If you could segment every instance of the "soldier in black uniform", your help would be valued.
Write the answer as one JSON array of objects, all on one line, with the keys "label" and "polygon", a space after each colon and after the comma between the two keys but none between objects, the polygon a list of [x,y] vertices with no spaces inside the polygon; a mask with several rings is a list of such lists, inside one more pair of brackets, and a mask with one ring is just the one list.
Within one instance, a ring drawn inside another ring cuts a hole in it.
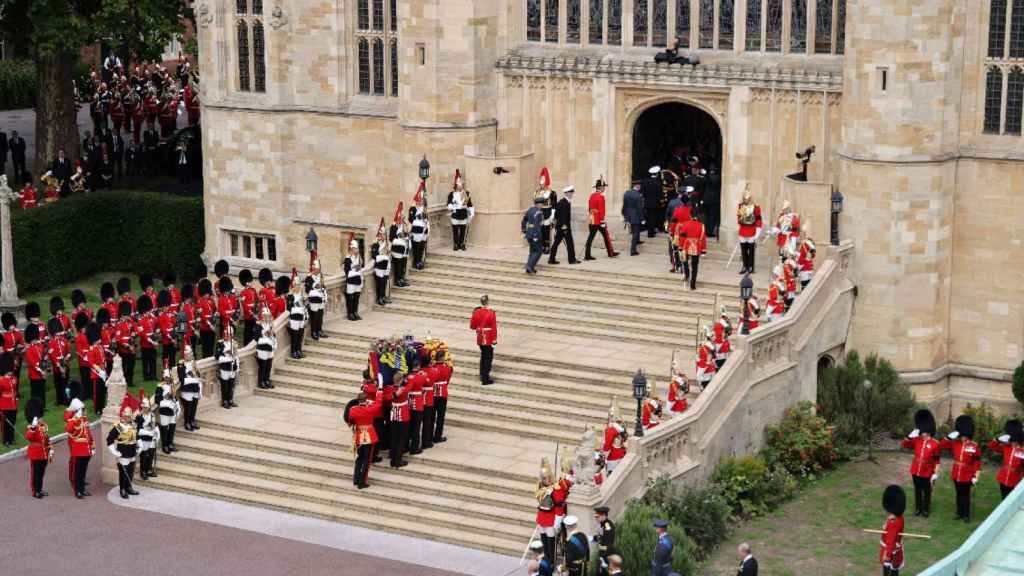
[{"label": "soldier in black uniform", "polygon": [[662,169],[658,166],[652,166],[649,170],[648,177],[643,180],[642,187],[642,193],[644,200],[646,225],[648,237],[655,237],[658,231],[663,229],[664,222],[663,197],[663,187],[660,175]]},{"label": "soldier in black uniform", "polygon": [[564,240],[568,257],[569,264],[578,264],[581,262],[576,259],[571,222],[571,202],[575,190],[573,186],[568,186],[563,189],[563,198],[558,201],[555,207],[554,214],[556,232],[553,246],[550,251],[549,260],[549,264],[556,264],[560,263],[556,259],[558,249],[560,244]]},{"label": "soldier in black uniform", "polygon": [[565,549],[565,564],[568,570],[568,576],[584,576],[588,574],[587,566],[589,561],[590,555],[589,544],[586,535],[578,530],[578,519],[572,515],[564,517],[563,524],[569,532],[568,540]]},{"label": "soldier in black uniform", "polygon": [[600,562],[598,569],[598,576],[607,576],[609,572],[608,556],[614,553],[615,529],[614,523],[608,518],[609,508],[606,506],[599,506],[594,509],[596,523],[598,532],[593,536],[593,540],[598,546]]}]

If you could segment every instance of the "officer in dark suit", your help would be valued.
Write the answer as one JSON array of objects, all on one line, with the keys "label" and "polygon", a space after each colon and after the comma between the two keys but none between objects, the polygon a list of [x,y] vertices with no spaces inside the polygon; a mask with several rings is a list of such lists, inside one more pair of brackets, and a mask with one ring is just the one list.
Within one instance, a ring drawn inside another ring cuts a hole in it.
[{"label": "officer in dark suit", "polygon": [[51,166],[51,171],[54,177],[58,179],[61,183],[61,195],[66,196],[70,193],[70,179],[73,171],[71,161],[65,156],[65,150],[62,146],[58,151],[58,157],[53,162]]},{"label": "officer in dark suit", "polygon": [[124,173],[125,143],[124,140],[119,131],[117,133],[113,133],[112,136],[110,149],[111,155],[115,169],[116,177],[119,182],[122,178]]},{"label": "officer in dark suit", "polygon": [[669,576],[672,570],[672,561],[673,543],[667,532],[668,522],[660,519],[656,519],[653,524],[658,534],[658,542],[656,546],[652,560],[651,576]]},{"label": "officer in dark suit", "polygon": [[539,261],[543,253],[543,249],[541,237],[541,223],[543,219],[543,215],[540,206],[545,202],[545,198],[538,196],[534,198],[534,205],[527,210],[522,220],[521,227],[522,232],[529,245],[529,254],[526,266],[526,272],[529,274],[536,274],[536,265]]},{"label": "officer in dark suit", "polygon": [[555,210],[555,222],[556,230],[554,242],[550,251],[549,264],[556,264],[560,263],[556,259],[557,252],[560,244],[564,240],[568,257],[569,264],[577,264],[581,263],[576,259],[571,223],[571,202],[575,191],[574,187],[570,185],[563,189],[563,197],[556,203]]},{"label": "officer in dark suit", "polygon": [[609,572],[609,556],[614,554],[615,528],[614,524],[608,517],[609,507],[605,506],[594,507],[595,518],[597,525],[597,532],[593,537],[594,542],[598,545],[599,564],[598,571],[598,576],[608,576]]},{"label": "officer in dark suit", "polygon": [[646,223],[648,237],[655,237],[658,231],[662,228],[664,219],[660,208],[663,195],[663,188],[661,178],[661,170],[660,166],[652,166],[649,170],[647,178],[643,180],[642,191],[645,205]]},{"label": "officer in dark suit", "polygon": [[642,229],[644,216],[644,198],[641,192],[641,180],[635,180],[631,189],[626,191],[623,198],[622,215],[625,222],[630,226],[631,235],[630,256],[638,255],[638,247],[640,243],[640,233]]},{"label": "officer in dark suit", "polygon": [[26,172],[26,144],[24,139],[20,137],[17,131],[12,131],[12,135],[9,143],[14,169],[14,177],[16,182],[21,182]]},{"label": "officer in dark suit", "polygon": [[743,542],[738,547],[738,553],[741,559],[741,561],[737,572],[737,576],[758,576],[758,563],[752,554],[750,543]]}]

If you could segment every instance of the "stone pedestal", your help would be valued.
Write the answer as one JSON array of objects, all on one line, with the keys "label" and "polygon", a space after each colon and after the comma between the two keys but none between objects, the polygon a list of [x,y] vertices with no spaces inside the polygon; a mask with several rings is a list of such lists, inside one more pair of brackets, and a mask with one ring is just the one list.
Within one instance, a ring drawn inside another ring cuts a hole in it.
[{"label": "stone pedestal", "polygon": [[18,297],[18,290],[15,278],[13,260],[13,244],[11,230],[10,202],[19,197],[7,186],[7,179],[5,175],[0,175],[0,261],[0,312],[12,312],[16,318],[22,318],[25,301]]},{"label": "stone pedestal", "polygon": [[101,478],[105,485],[114,486],[118,484],[118,471],[116,459],[108,451],[106,445],[106,438],[110,431],[119,421],[119,408],[126,391],[126,382],[123,374],[121,357],[114,355],[113,366],[107,381],[107,404],[103,411],[101,419],[101,434],[95,438],[96,446],[96,451],[102,462],[101,473]]},{"label": "stone pedestal", "polygon": [[[520,232],[520,224],[525,210],[531,205],[533,192],[537,182],[534,157],[532,153],[518,155],[498,156],[466,156],[465,161],[467,186],[471,194],[476,214],[468,230],[468,244],[475,246],[499,247],[516,246],[523,244]],[[495,170],[500,168],[501,173],[496,175]]]}]

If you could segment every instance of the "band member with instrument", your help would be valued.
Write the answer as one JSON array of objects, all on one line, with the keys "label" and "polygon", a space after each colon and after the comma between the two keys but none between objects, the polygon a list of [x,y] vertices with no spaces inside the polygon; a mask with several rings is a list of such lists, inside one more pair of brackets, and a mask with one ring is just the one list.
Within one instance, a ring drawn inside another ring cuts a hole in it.
[{"label": "band member with instrument", "polygon": [[196,366],[192,347],[187,345],[183,349],[183,358],[179,361],[177,369],[179,386],[179,394],[183,407],[185,430],[192,431],[200,429],[196,421],[196,415],[199,402],[203,395],[203,384]]},{"label": "band member with instrument", "polygon": [[52,461],[53,451],[48,433],[48,426],[43,420],[44,408],[37,398],[31,398],[26,406],[25,414],[28,425],[23,437],[28,441],[27,456],[30,463],[30,482],[33,497],[39,499],[49,495],[43,488],[43,482],[47,466]]},{"label": "band member with instrument", "polygon": [[114,335],[116,351],[122,360],[122,368],[127,386],[132,388],[134,379],[134,370],[136,358],[136,345],[135,341],[138,327],[132,317],[131,303],[123,299],[119,304],[120,315],[114,327]]},{"label": "band member with instrument", "polygon": [[541,172],[539,185],[534,196],[535,206],[541,210],[541,225],[540,229],[542,253],[547,255],[550,251],[551,241],[551,228],[554,221],[554,209],[557,203],[557,195],[551,188],[551,178],[548,168],[544,167]]},{"label": "band member with instrument", "polygon": [[453,371],[453,366],[448,353],[444,350],[438,350],[434,356],[433,374],[431,378],[434,390],[434,425],[431,444],[445,442],[447,437],[443,436],[449,386]]},{"label": "band member with instrument", "polygon": [[69,453],[69,478],[76,498],[80,499],[91,495],[86,489],[86,479],[89,462],[95,451],[95,446],[88,419],[84,412],[84,405],[80,399],[74,397],[64,413],[65,431],[68,435]]},{"label": "band member with instrument", "polygon": [[70,370],[71,346],[65,334],[65,328],[58,317],[51,317],[47,324],[47,329],[49,336],[46,346],[46,356],[54,376],[55,397],[57,402],[66,407],[75,393],[80,391],[70,389]]},{"label": "band member with instrument", "polygon": [[291,354],[292,358],[300,359],[304,357],[302,348],[308,314],[302,284],[297,282],[297,272],[293,270],[292,276],[289,284],[291,291],[287,297],[288,317],[288,328],[291,339]]},{"label": "band member with instrument", "polygon": [[3,445],[8,448],[14,445],[18,405],[18,381],[13,372],[13,359],[12,355],[5,353],[0,355],[0,428]]},{"label": "band member with instrument", "polygon": [[588,206],[590,216],[589,223],[589,232],[585,252],[585,260],[594,260],[591,248],[595,236],[600,233],[604,241],[608,257],[613,258],[619,254],[614,250],[610,234],[607,229],[606,214],[605,192],[607,185],[602,176],[595,181],[594,190],[589,199]]},{"label": "band member with instrument", "polygon": [[268,308],[264,308],[261,321],[258,326],[259,336],[256,347],[256,355],[258,370],[258,380],[256,386],[261,389],[273,389],[274,387],[270,380],[273,360],[277,349],[277,339],[273,327],[273,319]]},{"label": "band member with instrument", "polygon": [[461,172],[456,168],[452,191],[448,194],[447,205],[450,215],[452,230],[452,240],[453,251],[466,249],[467,228],[474,215],[474,207],[468,191],[464,189]]},{"label": "band member with instrument", "polygon": [[903,515],[906,507],[906,494],[899,485],[888,485],[883,494],[883,508],[888,514],[882,530],[879,558],[883,576],[898,576],[905,565],[903,543],[904,519]]},{"label": "band member with instrument", "polygon": [[257,316],[259,310],[257,307],[259,303],[259,293],[253,285],[253,274],[247,269],[242,269],[239,273],[238,278],[242,288],[239,294],[238,300],[238,304],[241,310],[241,316],[243,323],[243,338],[242,347],[246,346],[250,342],[258,338],[259,334],[257,328],[258,321]]},{"label": "band member with instrument", "polygon": [[[358,313],[363,283],[363,264],[359,249],[359,244],[351,234],[348,246],[348,253],[343,262],[343,271],[345,278],[345,291],[347,318],[352,321],[362,320]],[[375,258],[379,257],[380,252],[378,248],[378,254]]]},{"label": "band member with instrument", "polygon": [[123,406],[120,410],[120,420],[109,432],[106,439],[108,450],[117,460],[119,476],[119,487],[121,499],[128,499],[130,495],[139,495],[133,485],[135,461],[138,453],[138,444],[137,429],[135,421],[135,414],[130,406]]},{"label": "band member with instrument", "polygon": [[742,267],[739,274],[754,273],[756,242],[762,233],[763,223],[760,206],[754,203],[751,195],[748,189],[745,193],[742,201],[737,208],[737,222],[739,226],[739,242],[742,260]]},{"label": "band member with instrument", "polygon": [[356,457],[353,475],[353,484],[361,490],[369,487],[368,476],[374,457],[379,437],[374,425],[374,421],[380,414],[383,408],[383,392],[379,391],[372,399],[362,392],[346,406],[343,416],[344,422],[350,426],[352,431],[352,450]]},{"label": "band member with instrument", "polygon": [[177,390],[172,378],[168,363],[165,361],[162,376],[162,381],[155,391],[154,402],[157,406],[159,434],[162,452],[168,454],[177,451],[174,442],[177,420],[182,408],[177,397]]},{"label": "band member with instrument", "polygon": [[216,302],[213,298],[213,285],[209,279],[203,278],[198,282],[197,287],[199,296],[196,306],[196,315],[199,321],[199,337],[202,348],[203,358],[213,356],[216,332],[215,324],[216,310]]},{"label": "band member with instrument", "polygon": [[[384,219],[382,218],[375,242],[371,247],[371,257],[373,260],[376,304],[383,306],[391,302],[387,294],[387,287],[391,271],[391,265],[390,244],[386,238],[384,228]],[[346,292],[346,301],[347,309],[349,304]],[[351,315],[351,310],[349,310],[349,319],[352,320]]]}]

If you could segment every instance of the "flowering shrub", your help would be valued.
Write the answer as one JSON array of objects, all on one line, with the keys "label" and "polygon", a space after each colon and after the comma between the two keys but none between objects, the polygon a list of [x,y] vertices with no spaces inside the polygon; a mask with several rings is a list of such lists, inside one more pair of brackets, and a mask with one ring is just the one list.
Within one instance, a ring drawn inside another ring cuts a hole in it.
[{"label": "flowering shrub", "polygon": [[767,444],[762,454],[769,466],[782,468],[798,479],[812,479],[823,471],[832,467],[839,457],[833,441],[832,434],[825,419],[815,413],[814,406],[811,402],[802,402],[788,410],[780,423],[767,428]]}]

